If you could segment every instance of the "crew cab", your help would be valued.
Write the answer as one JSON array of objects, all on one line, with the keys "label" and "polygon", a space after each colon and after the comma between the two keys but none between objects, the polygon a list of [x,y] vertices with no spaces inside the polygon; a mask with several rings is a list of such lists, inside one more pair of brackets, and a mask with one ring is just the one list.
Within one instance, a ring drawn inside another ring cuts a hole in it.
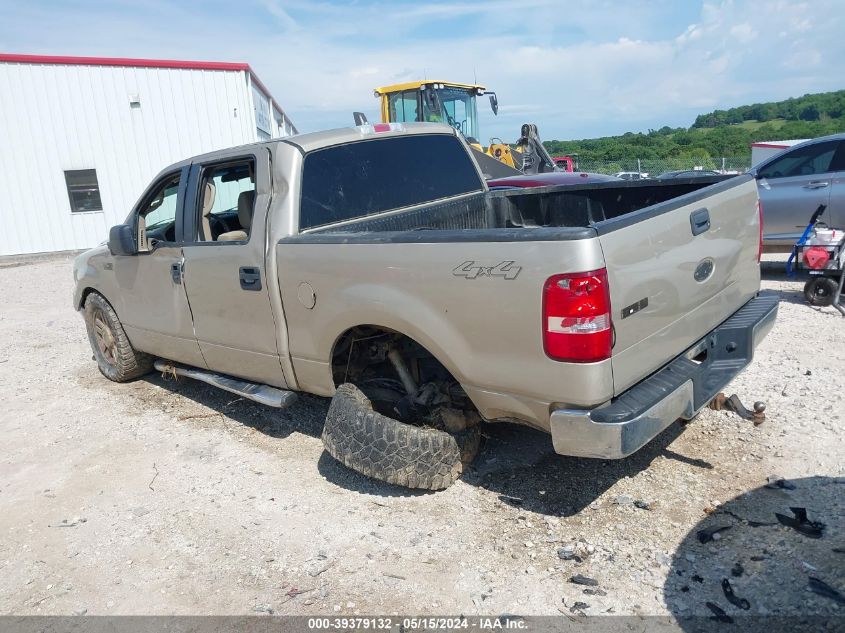
[{"label": "crew cab", "polygon": [[446,124],[410,124],[367,126],[306,134],[209,153],[169,166],[155,178],[122,224],[113,228],[108,242],[76,258],[74,307],[83,312],[101,373],[118,382],[136,377],[153,368],[176,370],[273,406],[286,406],[298,391],[332,397],[341,383],[353,383],[397,416],[409,395],[413,406],[472,408],[484,421],[512,421],[547,431],[558,454],[619,459],[639,449],[676,419],[690,419],[751,361],[755,347],[771,328],[777,311],[777,299],[759,295],[760,219],[756,183],[749,175],[716,182],[703,178],[650,181],[578,182],[568,185],[490,191],[463,138]]}]

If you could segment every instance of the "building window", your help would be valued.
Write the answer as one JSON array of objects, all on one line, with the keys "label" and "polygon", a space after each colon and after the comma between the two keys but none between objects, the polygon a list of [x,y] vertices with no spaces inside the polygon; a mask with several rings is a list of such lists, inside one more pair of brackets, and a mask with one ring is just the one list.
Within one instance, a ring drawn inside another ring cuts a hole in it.
[{"label": "building window", "polygon": [[73,212],[79,212],[102,211],[102,206],[99,187],[97,179],[96,170],[92,169],[84,170],[69,170],[64,172],[69,198],[72,213]]}]

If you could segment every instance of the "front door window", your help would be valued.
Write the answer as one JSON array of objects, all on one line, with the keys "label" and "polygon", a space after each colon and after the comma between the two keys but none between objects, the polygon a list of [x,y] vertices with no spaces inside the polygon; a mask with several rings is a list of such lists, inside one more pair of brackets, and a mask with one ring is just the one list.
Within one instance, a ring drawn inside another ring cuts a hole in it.
[{"label": "front door window", "polygon": [[838,142],[832,141],[813,144],[795,149],[787,152],[759,170],[759,177],[766,179],[799,176],[809,176],[830,172],[833,158],[838,146]]},{"label": "front door window", "polygon": [[139,212],[138,229],[138,251],[148,251],[155,247],[158,242],[176,242],[176,217],[180,177],[178,173],[164,179],[154,192],[149,196]]}]

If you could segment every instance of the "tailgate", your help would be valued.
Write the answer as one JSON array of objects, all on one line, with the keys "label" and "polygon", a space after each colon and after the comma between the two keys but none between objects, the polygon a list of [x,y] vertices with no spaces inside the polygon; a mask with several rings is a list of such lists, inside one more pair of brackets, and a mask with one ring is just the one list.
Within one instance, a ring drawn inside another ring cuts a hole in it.
[{"label": "tailgate", "polygon": [[752,178],[741,176],[596,225],[608,272],[615,337],[612,358],[614,393],[618,395],[683,352],[735,312],[758,291],[760,278],[758,261],[759,233],[756,181]]}]

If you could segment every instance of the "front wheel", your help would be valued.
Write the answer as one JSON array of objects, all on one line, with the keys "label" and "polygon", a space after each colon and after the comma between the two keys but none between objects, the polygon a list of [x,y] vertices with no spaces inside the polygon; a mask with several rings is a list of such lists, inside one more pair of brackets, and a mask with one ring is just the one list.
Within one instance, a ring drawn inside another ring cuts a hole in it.
[{"label": "front wheel", "polygon": [[104,297],[96,293],[91,293],[86,299],[84,307],[84,316],[89,340],[100,371],[106,378],[116,382],[126,382],[149,372],[153,365],[153,358],[147,354],[134,350],[113,308]]},{"label": "front wheel", "polygon": [[818,276],[811,279],[805,284],[804,293],[806,299],[812,306],[823,307],[830,306],[832,302],[838,287],[837,281],[831,278]]}]

